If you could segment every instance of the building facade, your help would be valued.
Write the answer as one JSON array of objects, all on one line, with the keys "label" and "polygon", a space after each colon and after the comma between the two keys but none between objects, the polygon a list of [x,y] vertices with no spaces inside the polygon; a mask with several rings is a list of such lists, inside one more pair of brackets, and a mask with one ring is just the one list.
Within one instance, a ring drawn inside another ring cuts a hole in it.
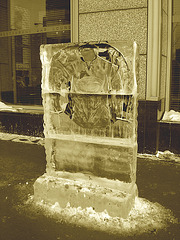
[{"label": "building facade", "polygon": [[[168,149],[176,152],[180,151],[178,143],[179,125],[161,121],[163,117],[164,112],[172,109],[176,111],[180,111],[180,75],[179,66],[180,42],[179,38],[180,32],[180,4],[178,0],[114,0],[110,1],[106,0],[97,1],[93,0],[73,0],[69,1],[47,0],[26,1],[18,0],[0,0],[0,94],[2,102],[16,106],[20,105],[23,110],[19,113],[13,113],[1,112],[1,131],[37,135],[42,135],[42,128],[38,126],[38,122],[42,127],[41,96],[41,63],[39,57],[39,46],[46,43],[75,42],[104,41],[136,41],[139,47],[139,66],[138,89],[138,138],[139,152],[149,152],[154,153],[158,150],[164,150]],[[32,113],[28,116],[27,109],[38,109],[38,111]],[[33,128],[32,123],[36,117],[36,132]],[[21,126],[24,120],[27,128]],[[171,141],[174,137],[174,143]]]}]

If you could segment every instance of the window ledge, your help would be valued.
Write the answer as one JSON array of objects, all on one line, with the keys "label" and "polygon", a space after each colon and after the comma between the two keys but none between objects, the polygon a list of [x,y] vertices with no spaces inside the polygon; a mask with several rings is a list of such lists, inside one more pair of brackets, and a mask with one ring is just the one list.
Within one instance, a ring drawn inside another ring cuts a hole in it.
[{"label": "window ledge", "polygon": [[6,107],[0,108],[0,112],[4,112],[8,113],[6,112],[17,113],[22,113],[37,114],[43,114],[44,112],[43,106],[41,105],[13,105],[15,104],[11,105],[7,104],[9,105],[6,105]]}]

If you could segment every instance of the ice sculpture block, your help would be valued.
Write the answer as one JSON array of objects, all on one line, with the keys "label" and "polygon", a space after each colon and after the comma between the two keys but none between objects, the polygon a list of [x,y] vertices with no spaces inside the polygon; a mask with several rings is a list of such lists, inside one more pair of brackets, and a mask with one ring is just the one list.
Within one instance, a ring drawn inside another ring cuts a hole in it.
[{"label": "ice sculpture block", "polygon": [[128,44],[117,42],[110,43],[106,42],[90,42],[88,43],[74,43],[62,44],[42,45],[40,51],[42,66],[42,94],[44,110],[44,123],[45,145],[47,164],[45,174],[36,180],[34,187],[34,197],[36,201],[43,200],[53,204],[57,201],[61,207],[65,207],[68,203],[73,207],[93,207],[98,213],[106,209],[111,216],[127,217],[134,203],[135,196],[137,195],[136,176],[137,146],[137,85],[136,81],[138,65],[138,56],[136,43]]}]

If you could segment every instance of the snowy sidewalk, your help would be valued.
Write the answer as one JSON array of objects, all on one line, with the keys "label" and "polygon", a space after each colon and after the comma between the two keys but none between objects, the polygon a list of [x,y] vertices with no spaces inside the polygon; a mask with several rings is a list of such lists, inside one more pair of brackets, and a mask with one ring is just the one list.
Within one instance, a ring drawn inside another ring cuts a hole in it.
[{"label": "snowy sidewalk", "polygon": [[[143,239],[146,240],[150,239],[165,240],[178,240],[180,235],[180,225],[176,223],[176,218],[180,219],[180,207],[179,203],[180,195],[180,184],[179,180],[180,172],[180,165],[178,160],[178,156],[175,156],[171,153],[160,153],[156,156],[148,155],[138,155],[137,174],[137,184],[139,192],[139,197],[136,202],[136,206],[131,213],[130,218],[123,220],[110,218],[106,212],[98,216],[92,209],[82,210],[77,208],[73,210],[67,205],[67,211],[69,211],[69,215],[61,211],[61,218],[58,214],[59,209],[57,205],[51,207],[53,214],[46,212],[41,207],[35,208],[32,203],[33,189],[33,185],[38,176],[42,175],[45,170],[45,158],[43,146],[40,139],[29,139],[25,140],[24,135],[19,138],[14,136],[15,138],[3,140],[0,141],[0,221],[0,239],[13,240],[28,240],[32,239],[41,240],[69,239],[76,240],[102,240],[128,239],[139,240]],[[95,220],[88,223],[84,221],[91,218]]]}]

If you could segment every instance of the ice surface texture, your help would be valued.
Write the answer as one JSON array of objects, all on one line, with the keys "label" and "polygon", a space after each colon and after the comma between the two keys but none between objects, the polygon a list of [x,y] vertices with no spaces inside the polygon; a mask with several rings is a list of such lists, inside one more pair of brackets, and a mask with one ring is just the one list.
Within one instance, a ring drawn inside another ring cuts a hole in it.
[{"label": "ice surface texture", "polygon": [[45,109],[44,120],[44,128],[46,139],[47,169],[58,171],[64,170],[73,172],[84,171],[88,171],[98,176],[108,177],[130,182],[135,180],[136,162],[137,140],[136,128],[137,110],[136,102],[137,96],[136,72],[138,62],[137,59],[137,48],[136,43],[130,44],[99,42],[93,42],[89,43],[81,43],[77,44],[71,43],[65,44],[45,45],[41,46],[41,59],[43,68],[42,87],[43,104]]},{"label": "ice surface texture", "polygon": [[[72,132],[84,135],[92,135],[112,137],[129,138],[134,134],[131,123],[134,121],[135,106],[137,87],[136,81],[134,51],[136,51],[136,45],[125,47],[120,50],[107,43],[91,43],[87,44],[68,44],[46,45],[41,47],[41,58],[43,66],[43,77],[42,86],[44,102],[44,106],[49,105],[48,110],[51,114],[46,116],[49,118],[44,120],[48,122],[45,132],[68,134]],[[73,120],[68,122],[67,116]],[[64,126],[66,121],[67,126]]]},{"label": "ice surface texture", "polygon": [[[137,195],[136,176],[137,142],[137,135],[136,131],[137,119],[137,87],[136,80],[138,60],[137,47],[136,43],[130,44],[99,42],[92,42],[90,43],[76,43],[45,45],[41,46],[42,76],[42,92],[44,111],[44,125],[46,158],[47,162],[46,173],[36,181],[34,186],[35,192],[35,199],[38,201],[44,200],[52,203],[57,202],[61,205],[65,206],[68,200],[72,206],[76,206],[81,205],[82,208],[93,206],[96,211],[108,210],[109,214],[115,216],[126,217],[134,203],[135,196]],[[88,186],[88,198],[82,198],[82,191],[77,190],[77,180],[82,187]],[[82,174],[81,181],[73,178],[78,174]],[[67,186],[66,182],[70,182],[71,188],[66,188],[63,184]],[[108,194],[107,190],[113,192],[118,194]],[[111,187],[107,188],[107,182],[110,183]],[[118,191],[115,187],[118,180]],[[99,189],[103,190],[103,194],[100,194]],[[67,180],[67,174],[72,177]],[[52,178],[55,185],[52,185]]]}]

